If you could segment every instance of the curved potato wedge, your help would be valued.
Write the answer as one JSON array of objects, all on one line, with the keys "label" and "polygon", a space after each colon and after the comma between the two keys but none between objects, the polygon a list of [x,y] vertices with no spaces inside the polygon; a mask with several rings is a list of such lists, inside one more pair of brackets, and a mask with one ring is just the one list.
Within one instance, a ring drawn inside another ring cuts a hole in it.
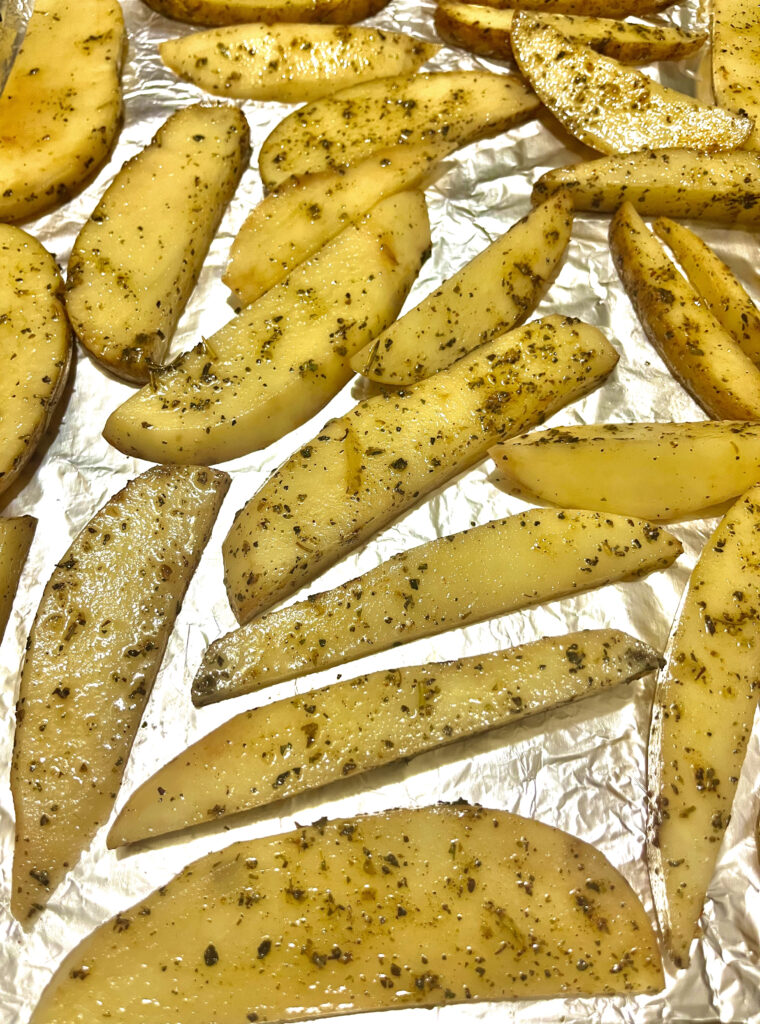
[{"label": "curved potato wedge", "polygon": [[733,150],[747,140],[753,124],[746,115],[734,114],[717,107],[709,107],[686,95],[664,87],[639,71],[621,66],[618,62],[566,37],[544,20],[520,12],[514,19],[511,31],[512,50],[519,68],[543,103],[572,135],[593,149],[609,154],[664,147],[682,147],[706,151]]},{"label": "curved potato wedge", "polygon": [[63,303],[63,282],[55,260],[37,240],[16,226],[0,224],[0,389],[0,494],[11,485],[33,454],[47,428],[65,387],[72,358],[72,333]]},{"label": "curved potato wedge", "polygon": [[728,110],[749,115],[755,121],[752,134],[745,144],[745,148],[756,150],[760,148],[760,69],[758,65],[758,55],[760,51],[760,10],[754,0],[711,0],[711,35],[712,81],[716,102]]},{"label": "curved potato wedge", "polygon": [[0,518],[0,642],[1,642],[11,611],[19,580],[37,525],[37,520],[29,515],[15,518]]},{"label": "curved potato wedge", "polygon": [[430,239],[425,199],[420,192],[402,192],[379,203],[359,224],[350,224],[318,253],[208,339],[182,355],[110,415],[103,433],[110,443],[127,454],[162,463],[216,463],[263,448],[301,424],[321,409],[351,377],[350,356],[396,317],[428,251]]},{"label": "curved potato wedge", "polygon": [[[642,17],[661,11],[672,5],[676,0],[519,0],[519,10],[545,14],[559,14],[599,18],[622,19],[629,16]],[[491,0],[488,5],[497,9],[512,8],[516,6],[515,0]]]},{"label": "curved potato wedge", "polygon": [[72,324],[82,344],[95,359],[117,375],[131,381],[145,383],[156,365],[162,362],[180,316],[193,289],[223,213],[239,181],[250,155],[249,130],[245,117],[236,107],[194,105],[175,112],[160,128],[149,145],[122,167],[76,238],[68,267],[66,306]]},{"label": "curved potato wedge", "polygon": [[390,145],[433,141],[440,138],[453,146],[463,146],[480,139],[496,135],[535,116],[540,104],[518,76],[474,71],[428,73],[387,78],[352,87],[298,109],[280,122],[263,143],[259,156],[259,169],[267,190],[281,183],[288,177],[353,164]]},{"label": "curved potato wedge", "polygon": [[16,730],[11,772],[11,786],[16,814],[16,836],[11,895],[11,912],[26,928],[110,815],[129,752],[184,594],[197,565],[230,481],[226,474],[200,467],[175,468],[155,467],[129,483],[97,512],[57,565],[44,590],[28,642],[16,712]]},{"label": "curved potato wedge", "polygon": [[143,0],[146,5],[164,16],[199,25],[218,26],[255,22],[270,24],[281,22],[321,22],[333,24],[347,24],[365,19],[377,13],[387,5],[388,0]]},{"label": "curved potato wedge", "polygon": [[36,0],[24,40],[0,99],[0,221],[14,221],[35,216],[58,204],[85,183],[104,162],[121,121],[120,71],[126,33],[118,0]]}]

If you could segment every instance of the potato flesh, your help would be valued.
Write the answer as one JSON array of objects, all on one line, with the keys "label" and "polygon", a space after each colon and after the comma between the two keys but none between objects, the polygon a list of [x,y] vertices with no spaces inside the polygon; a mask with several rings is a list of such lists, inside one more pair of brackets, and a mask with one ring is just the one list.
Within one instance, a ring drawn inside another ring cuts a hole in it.
[{"label": "potato flesh", "polygon": [[178,358],[153,381],[112,413],[103,432],[108,441],[125,453],[162,463],[216,463],[264,447],[313,416],[351,378],[350,356],[395,318],[416,276],[430,242],[425,200],[420,192],[402,192],[381,202],[358,224],[351,224],[334,240],[210,338]]},{"label": "potato flesh", "polygon": [[760,600],[760,552],[757,541],[760,524],[760,488],[754,486],[731,508],[706,545],[693,572],[656,688],[649,746],[649,791],[651,798],[648,851],[652,889],[665,944],[677,965],[685,966],[727,824],[757,705],[758,607]]},{"label": "potato flesh", "polygon": [[272,23],[285,22],[321,22],[333,24],[346,24],[362,20],[375,14],[386,6],[388,0],[143,0],[147,5],[159,13],[169,17],[199,25],[218,26],[254,22]]},{"label": "potato flesh", "polygon": [[441,632],[624,579],[630,579],[670,565],[682,550],[675,538],[643,521],[592,512],[532,509],[525,513],[492,522],[405,551],[348,583],[257,619],[210,645],[193,685],[194,703],[205,704],[345,662]]},{"label": "potato flesh", "polygon": [[121,120],[120,70],[126,35],[120,7],[116,0],[37,0],[21,47],[0,100],[0,221],[13,221],[36,216],[65,199],[90,178],[106,157]]},{"label": "potato flesh", "polygon": [[242,113],[234,107],[196,105],[178,111],[165,122],[149,145],[121,168],[76,239],[69,263],[66,304],[73,327],[86,349],[108,369],[129,381],[146,382],[154,365],[162,362],[179,318],[194,287],[216,229],[246,165],[250,151],[248,125]]},{"label": "potato flesh", "polygon": [[110,814],[130,749],[183,597],[209,535],[229,481],[225,473],[198,467],[178,468],[154,467],[127,485],[97,512],[57,565],[45,587],[28,643],[16,713],[17,723],[10,781],[16,813],[16,836],[11,899],[12,914],[25,925],[45,903]]},{"label": "potato flesh", "polygon": [[26,558],[34,536],[37,520],[30,516],[12,518],[0,518],[0,641],[1,643],[10,614],[13,602]]},{"label": "potato flesh", "polygon": [[326,424],[315,438],[291,456],[238,513],[223,546],[226,589],[234,612],[241,623],[298,589],[418,501],[421,497],[479,461],[492,443],[526,429],[598,385],[613,369],[618,355],[598,330],[575,320],[552,316],[504,335],[408,391],[387,392],[359,403],[349,413]]},{"label": "potato flesh", "polygon": [[613,217],[610,227],[610,245],[616,267],[646,334],[672,373],[712,418],[760,420],[760,371],[701,301],[698,295],[667,255],[662,245],[648,229],[630,203],[624,203]]},{"label": "potato flesh", "polygon": [[522,12],[514,18],[511,33],[512,50],[519,68],[541,100],[570,133],[593,149],[608,154],[663,147],[684,147],[709,151],[734,149],[747,139],[752,126],[748,118],[714,107],[709,107],[679,92],[664,87],[649,77],[585,46],[571,41],[548,23]]},{"label": "potato flesh", "polygon": [[160,43],[159,50],[163,61],[179,76],[216,95],[235,98],[289,102],[307,102],[360,82],[393,75],[412,73],[435,54],[440,47],[401,33],[372,28],[318,25],[272,25],[251,24],[211,30]]},{"label": "potato flesh", "polygon": [[453,146],[464,146],[476,140],[498,134],[535,116],[540,102],[516,75],[460,71],[397,76],[352,87],[298,109],[283,120],[264,141],[259,156],[259,169],[266,188],[281,184],[287,177],[352,164],[389,145],[444,140]]},{"label": "potato flesh", "polygon": [[760,70],[758,66],[758,55],[760,51],[760,10],[755,0],[713,0],[711,7],[711,27],[712,81],[716,102],[730,111],[748,114],[755,122],[753,132],[745,144],[745,148],[756,150],[760,148]]},{"label": "potato flesh", "polygon": [[66,384],[72,356],[72,337],[63,302],[63,283],[54,259],[36,239],[17,227],[0,224],[0,387],[0,494],[11,485],[33,454],[45,431]]}]

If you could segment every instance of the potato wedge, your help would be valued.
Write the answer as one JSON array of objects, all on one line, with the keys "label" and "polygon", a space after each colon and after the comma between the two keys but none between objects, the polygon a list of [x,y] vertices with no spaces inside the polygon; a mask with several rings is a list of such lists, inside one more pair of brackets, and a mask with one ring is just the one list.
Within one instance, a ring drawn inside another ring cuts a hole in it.
[{"label": "potato wedge", "polygon": [[539,640],[509,650],[442,663],[379,671],[238,714],[187,749],[139,787],[120,812],[108,835],[109,847],[120,846],[263,805],[496,728],[645,675],[660,666],[659,656],[650,647],[617,630],[598,630]]},{"label": "potato wedge", "polygon": [[613,423],[558,427],[517,437],[494,447],[490,453],[510,491],[528,500],[538,499],[567,508],[585,508],[660,521],[674,521],[707,514],[713,508],[737,497],[760,478],[760,423],[709,420],[691,423]]},{"label": "potato wedge", "polygon": [[0,518],[0,641],[1,643],[9,617],[23,567],[34,536],[37,520],[29,515],[15,518]]},{"label": "potato wedge", "polygon": [[16,226],[0,224],[0,386],[0,494],[8,489],[31,457],[42,438],[65,388],[72,357],[72,335],[63,301],[63,282],[55,260],[37,240]]},{"label": "potato wedge", "polygon": [[98,511],[59,562],[45,588],[27,646],[16,713],[17,721],[11,772],[11,786],[16,814],[16,837],[11,896],[11,912],[26,928],[109,816],[140,719],[161,662],[174,620],[230,482],[226,474],[203,467],[154,467],[128,484]]},{"label": "potato wedge", "polygon": [[441,138],[452,145],[463,146],[482,138],[494,136],[535,116],[541,104],[517,76],[485,72],[463,71],[396,76],[352,87],[298,109],[280,122],[263,143],[259,156],[259,169],[267,190],[281,183],[288,177],[356,163],[382,148],[401,143],[428,142]]},{"label": "potato wedge", "polygon": [[105,159],[119,127],[121,116],[120,68],[126,39],[123,18],[118,0],[36,0],[21,48],[0,98],[0,221],[15,221],[36,216],[67,198],[93,176]]},{"label": "potato wedge", "polygon": [[760,10],[754,0],[711,0],[711,33],[712,83],[716,102],[728,110],[749,115],[754,121],[753,132],[744,147],[756,150],[760,148],[760,69],[758,65],[758,54],[760,50]]},{"label": "potato wedge", "polygon": [[682,552],[681,544],[664,531],[644,521],[593,512],[534,509],[435,540],[400,553],[361,576],[331,590],[256,619],[209,645],[192,686],[193,703],[200,706],[333,666],[462,626],[668,567]]},{"label": "potato wedge", "polygon": [[164,63],[180,77],[215,95],[243,99],[299,103],[308,102],[343,88],[381,77],[413,73],[436,53],[440,47],[402,33],[373,28],[305,24],[299,25],[254,23],[241,26],[224,27],[165,41],[158,46]]},{"label": "potato wedge", "polygon": [[150,144],[121,168],[76,239],[68,267],[66,304],[69,317],[82,344],[96,360],[123,379],[146,383],[153,368],[163,360],[179,318],[194,287],[219,222],[247,164],[250,153],[249,130],[245,117],[236,107],[195,105],[177,111],[161,127]]},{"label": "potato wedge", "polygon": [[568,189],[576,210],[596,212],[614,212],[626,199],[643,215],[663,215],[673,217],[688,217],[740,225],[760,224],[760,155],[741,151],[726,153],[702,154],[683,149],[662,149],[602,158],[547,172],[538,179],[533,189],[532,199],[536,204],[562,187]]},{"label": "potato wedge", "polygon": [[351,377],[350,356],[396,317],[428,251],[430,239],[425,199],[420,192],[402,192],[379,203],[359,224],[350,224],[330,243],[207,340],[182,355],[110,415],[103,433],[109,442],[127,454],[162,463],[213,463],[234,458],[270,444],[317,413]]},{"label": "potato wedge", "polygon": [[350,360],[353,369],[371,379],[388,385],[401,386],[421,380],[448,366],[478,346],[527,319],[532,313],[552,280],[569,241],[573,218],[571,200],[560,192],[535,209],[360,351]]},{"label": "potato wedge", "polygon": [[613,217],[610,226],[610,245],[615,265],[647,336],[675,377],[710,416],[719,419],[760,419],[760,370],[704,305],[695,291],[667,255],[662,245],[646,226],[630,202],[625,202]]},{"label": "potato wedge", "polygon": [[[656,13],[672,5],[675,0],[519,0],[519,10],[545,13],[601,18],[622,19],[630,16],[641,17]],[[488,6],[500,9],[517,7],[515,0],[490,0]]]},{"label": "potato wedge", "polygon": [[491,444],[537,423],[556,410],[596,387],[614,369],[618,355],[598,330],[575,320],[554,316],[509,332],[408,391],[387,392],[361,402],[345,415],[327,423],[316,437],[293,454],[238,513],[223,546],[227,595],[241,624],[301,587],[429,493],[481,459]]},{"label": "potato wedge", "polygon": [[666,665],[657,681],[648,753],[650,807],[648,853],[652,889],[665,945],[677,965],[685,967],[730,812],[757,705],[757,651],[760,640],[757,609],[760,602],[760,558],[756,541],[760,527],[760,486],[749,490],[728,512],[706,545],[693,572],[666,654]]},{"label": "potato wedge", "polygon": [[333,24],[347,24],[365,19],[377,13],[387,5],[388,0],[142,0],[152,9],[165,16],[199,25],[220,26],[253,22],[262,22],[268,24],[280,22],[321,22]]},{"label": "potato wedge", "polygon": [[665,87],[637,70],[624,67],[612,58],[597,54],[589,47],[570,40],[546,21],[525,13],[517,13],[511,27],[511,46],[517,65],[543,103],[571,134],[590,147],[606,154],[626,153],[638,150],[667,147],[683,147],[710,152],[735,149],[747,140],[753,124],[746,115],[734,114],[717,107],[709,107],[686,95]]},{"label": "potato wedge", "polygon": [[[706,33],[684,31],[668,25],[649,25],[625,22],[611,18],[588,17],[582,15],[540,14],[540,20],[549,24],[568,39],[589,46],[594,50],[627,64],[648,63],[660,60],[680,60],[700,50],[706,39]],[[439,0],[435,12],[435,25],[439,34],[447,42],[483,56],[512,59],[511,26],[516,11],[455,0]],[[521,3],[520,9],[529,9]]]},{"label": "potato wedge", "polygon": [[307,259],[351,223],[359,219],[379,201],[400,191],[421,186],[435,170],[438,161],[455,147],[443,143],[425,143],[388,147],[349,168],[319,172],[290,179],[276,188],[249,214],[233,242],[229,263],[223,276],[224,281],[242,305],[247,305],[285,278],[292,269]]},{"label": "potato wedge", "polygon": [[685,272],[688,279],[718,321],[734,338],[742,349],[754,363],[760,365],[760,312],[744,288],[729,268],[700,238],[687,228],[667,218],[660,218],[653,225],[655,231],[670,248]]}]

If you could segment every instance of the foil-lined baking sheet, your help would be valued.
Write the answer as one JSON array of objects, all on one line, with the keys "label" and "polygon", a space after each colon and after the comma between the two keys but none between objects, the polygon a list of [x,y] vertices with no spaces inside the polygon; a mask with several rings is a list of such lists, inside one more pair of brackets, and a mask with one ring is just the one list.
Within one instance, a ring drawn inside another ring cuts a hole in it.
[{"label": "foil-lined baking sheet", "polygon": [[[132,390],[106,374],[81,351],[61,408],[33,466],[0,505],[3,515],[35,514],[39,525],[0,655],[0,1021],[24,1023],[61,957],[95,926],[165,882],[192,859],[235,840],[278,832],[315,819],[460,798],[519,812],[565,829],[596,845],[628,879],[653,917],[644,853],[646,744],[653,681],[652,677],[575,705],[244,815],[118,853],[105,850],[105,827],[50,901],[49,908],[27,935],[9,914],[9,899],[14,828],[8,774],[13,738],[13,712],[24,645],[45,581],[70,542],[102,503],[148,465],[121,455],[100,436],[106,417]],[[574,629],[613,626],[623,628],[663,650],[689,571],[716,520],[672,526],[686,548],[681,560],[663,573],[476,625],[197,711],[190,702],[190,683],[206,644],[235,625],[222,585],[221,543],[237,510],[277,465],[331,416],[343,413],[363,391],[356,379],[312,420],[266,450],[225,464],[234,481],[179,617],[124,778],[117,809],[136,786],[192,741],[243,709],[370,670],[483,652]],[[642,1024],[664,1021],[760,1021],[760,871],[754,837],[760,775],[760,747],[754,734],[703,917],[704,931],[688,970],[668,978],[664,993],[653,996],[474,1004],[394,1011],[399,1024],[453,1021]],[[531,183],[543,172],[589,154],[547,116],[453,155],[427,194],[434,246],[405,307],[410,307],[529,210]],[[671,377],[646,339],[614,270],[606,241],[608,218],[578,215],[564,265],[536,315],[556,312],[580,317],[602,328],[621,354],[620,365],[600,390],[555,415],[551,425],[604,421],[703,419],[701,411]],[[125,119],[113,154],[94,181],[69,203],[25,226],[65,263],[77,232],[121,164],[141,148],[174,109],[210,97],[173,76],[158,59],[157,41],[193,30],[154,14],[138,0],[122,0],[130,42],[124,68]],[[501,490],[489,460],[440,491],[310,585],[311,593],[345,581],[408,546],[519,511],[526,504]],[[291,106],[248,102],[243,105],[252,129],[255,156],[224,219],[173,343],[173,354],[211,334],[231,316],[233,307],[219,277],[235,233],[262,190],[255,163],[259,145]],[[697,226],[760,302],[757,239],[744,230]],[[432,2],[394,1],[371,22],[435,41]],[[699,59],[649,69],[668,85],[693,93],[700,87]],[[506,68],[445,46],[425,69]],[[686,28],[700,21],[695,4],[669,11],[667,18]],[[391,1024],[391,1015],[366,1014],[365,1024]]]}]

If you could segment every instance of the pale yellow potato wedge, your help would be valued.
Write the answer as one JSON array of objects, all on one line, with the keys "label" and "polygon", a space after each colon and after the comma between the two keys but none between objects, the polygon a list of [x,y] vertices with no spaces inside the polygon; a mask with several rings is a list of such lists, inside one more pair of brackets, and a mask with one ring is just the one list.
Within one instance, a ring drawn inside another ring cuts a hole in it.
[{"label": "pale yellow potato wedge", "polygon": [[[627,64],[648,63],[660,60],[680,60],[696,52],[705,43],[706,33],[686,31],[667,25],[650,25],[582,15],[542,14],[540,20],[550,25],[570,40],[589,46],[594,50]],[[516,10],[507,8],[503,9],[455,0],[439,0],[435,10],[435,27],[444,41],[483,56],[512,59],[511,29]]]},{"label": "pale yellow potato wedge", "polygon": [[69,318],[82,344],[100,364],[124,379],[144,383],[163,360],[181,314],[194,287],[219,222],[247,164],[250,155],[249,128],[244,116],[236,107],[195,105],[177,111],[160,128],[149,145],[122,167],[76,238],[68,266],[66,304]]},{"label": "pale yellow potato wedge", "polygon": [[28,642],[16,712],[16,731],[11,770],[11,786],[16,815],[16,842],[12,874],[11,911],[25,927],[44,905],[110,814],[136,731],[162,659],[172,626],[229,484],[228,475],[202,467],[153,467],[116,494],[97,512],[58,563],[46,585]]},{"label": "pale yellow potato wedge", "polygon": [[255,22],[271,23],[284,22],[321,22],[335,24],[347,24],[365,19],[377,13],[387,5],[388,0],[142,0],[152,9],[165,16],[198,25],[219,26]]},{"label": "pale yellow potato wedge", "polygon": [[678,224],[667,218],[660,218],[653,225],[655,231],[671,249],[692,285],[699,294],[715,317],[734,338],[742,349],[754,363],[760,365],[760,311],[729,267],[695,234],[683,225]]},{"label": "pale yellow potato wedge", "polygon": [[498,9],[511,8],[539,13],[551,13],[598,18],[622,19],[629,16],[641,17],[658,12],[672,5],[675,0],[519,0],[519,4],[512,0],[492,0],[488,5]]},{"label": "pale yellow potato wedge", "polygon": [[455,628],[666,568],[682,553],[681,545],[672,536],[644,521],[590,511],[535,509],[436,540],[400,553],[361,576],[331,590],[257,618],[209,645],[192,686],[193,703],[203,705],[333,666]]},{"label": "pale yellow potato wedge", "polygon": [[303,24],[253,25],[222,27],[159,43],[159,52],[164,63],[180,77],[215,95],[243,99],[299,103],[308,102],[346,87],[381,77],[413,73],[436,53],[441,47],[401,33],[374,28]]},{"label": "pale yellow potato wedge", "polygon": [[295,268],[289,276],[208,339],[182,355],[110,415],[103,433],[107,440],[124,453],[161,463],[218,463],[263,448],[316,414],[351,377],[350,356],[396,317],[429,249],[430,239],[425,199],[421,193],[406,191],[380,202],[360,223],[350,225],[309,260]]},{"label": "pale yellow potato wedge", "polygon": [[0,224],[0,378],[0,494],[11,485],[31,457],[42,438],[64,390],[70,367],[72,354],[72,334],[63,304],[63,282],[55,260],[37,240],[16,226]]},{"label": "pale yellow potato wedge", "polygon": [[423,185],[435,171],[438,161],[454,148],[443,142],[388,147],[351,167],[308,174],[290,179],[273,190],[246,218],[233,243],[229,262],[222,279],[243,306],[255,301],[268,289],[283,280],[294,267],[303,262],[350,224],[387,196]]},{"label": "pale yellow potato wedge", "polygon": [[0,518],[0,641],[1,643],[10,614],[21,574],[37,525],[37,520],[29,515],[15,518]]},{"label": "pale yellow potato wedge", "polygon": [[625,202],[612,219],[610,226],[610,245],[615,265],[646,334],[674,376],[710,416],[717,419],[760,420],[760,370],[700,300],[699,296],[666,253],[661,243],[649,230],[631,204]]},{"label": "pale yellow potato wedge", "polygon": [[223,546],[226,588],[232,608],[241,624],[298,589],[433,490],[481,460],[492,443],[536,425],[553,412],[596,387],[613,369],[619,356],[599,331],[577,320],[552,316],[507,333],[407,391],[385,392],[359,403],[343,416],[328,422],[314,439],[305,444],[284,463],[238,513]]},{"label": "pale yellow potato wedge", "polygon": [[123,18],[118,0],[37,0],[20,50],[0,99],[0,221],[15,221],[36,216],[65,199],[91,178],[108,154],[121,120],[120,68],[126,39]]},{"label": "pale yellow potato wedge", "polygon": [[660,521],[674,521],[704,515],[711,509],[735,498],[760,479],[760,423],[709,420],[691,423],[613,423],[558,427],[517,437],[492,448],[490,454],[510,491],[528,500],[538,499],[567,508],[585,508]]},{"label": "pale yellow potato wedge", "polygon": [[745,148],[756,150],[760,148],[760,63],[758,59],[760,52],[760,8],[754,0],[711,0],[711,47],[713,91],[717,102],[723,107],[734,112],[748,114],[754,121],[754,131],[745,143]]},{"label": "pale yellow potato wedge", "polygon": [[601,158],[546,172],[534,185],[532,199],[538,203],[560,188],[568,189],[576,210],[595,212],[613,212],[626,200],[632,203],[640,214],[695,218],[739,225],[760,223],[760,155],[739,150],[727,153],[704,154],[682,149],[661,149]]},{"label": "pale yellow potato wedge", "polygon": [[753,487],[731,508],[705,546],[691,577],[666,654],[666,665],[657,681],[648,753],[650,808],[648,828],[648,858],[654,900],[665,944],[677,966],[685,966],[728,820],[757,705],[757,654],[760,637],[757,609],[760,601],[760,553],[756,542],[760,526],[760,487]]},{"label": "pale yellow potato wedge", "polygon": [[527,717],[597,693],[610,686],[636,679],[658,668],[661,660],[650,647],[616,630],[599,630],[543,639],[508,650],[442,663],[379,671],[239,714],[201,739],[152,776],[132,794],[111,828],[107,843],[113,848],[277,801]]},{"label": "pale yellow potato wedge", "polygon": [[443,139],[453,146],[463,146],[480,139],[496,135],[535,116],[540,106],[539,101],[518,76],[474,71],[457,71],[398,76],[378,80],[349,88],[298,109],[280,122],[263,143],[259,155],[259,169],[266,188],[270,189],[291,176],[353,164],[388,146]]},{"label": "pale yellow potato wedge", "polygon": [[612,58],[595,53],[590,47],[570,40],[545,20],[520,12],[514,18],[511,30],[511,46],[517,65],[543,103],[570,133],[582,142],[601,153],[614,154],[663,147],[683,147],[711,152],[735,149],[747,140],[753,124],[748,117],[705,105],[686,95],[663,86],[637,70],[623,66]]},{"label": "pale yellow potato wedge", "polygon": [[531,315],[553,278],[569,241],[573,222],[572,202],[560,191],[535,209],[355,355],[351,361],[353,369],[372,380],[388,385],[400,386],[417,382],[448,366],[481,344],[521,323]]}]

